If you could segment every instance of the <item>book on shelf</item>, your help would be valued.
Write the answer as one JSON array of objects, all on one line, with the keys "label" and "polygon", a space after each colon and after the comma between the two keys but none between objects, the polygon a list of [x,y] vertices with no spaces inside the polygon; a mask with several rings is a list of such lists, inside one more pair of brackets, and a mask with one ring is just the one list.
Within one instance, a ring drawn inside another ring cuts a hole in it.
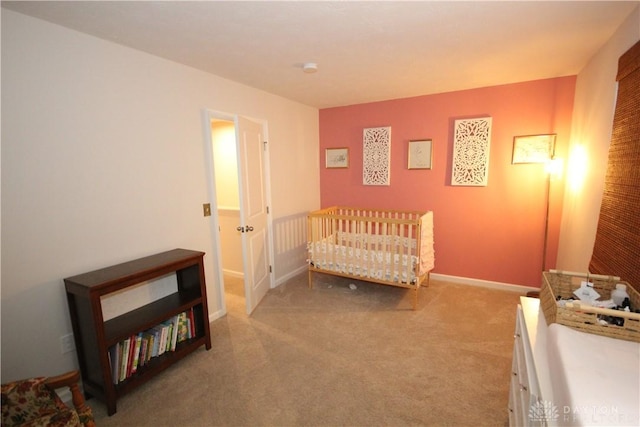
[{"label": "book on shelf", "polygon": [[165,344],[165,352],[171,351],[171,342],[173,334],[173,323],[172,319],[170,319],[164,322],[163,323],[163,328],[166,335]]},{"label": "book on shelf", "polygon": [[172,318],[172,324],[171,328],[172,331],[170,349],[171,351],[175,351],[177,343],[178,327],[178,325],[179,315],[177,315]]},{"label": "book on shelf", "polygon": [[178,315],[178,327],[177,342],[179,343],[186,340],[190,338],[190,334],[189,327],[188,317],[186,312],[183,312]]},{"label": "book on shelf", "polygon": [[154,346],[155,344],[155,336],[149,331],[145,331],[145,334],[147,337],[148,344],[147,349],[146,360],[145,364],[152,358]]},{"label": "book on shelf", "polygon": [[128,362],[130,351],[130,337],[122,341],[122,353],[120,357],[120,363],[119,382],[123,381],[127,378]]},{"label": "book on shelf", "polygon": [[119,380],[120,356],[121,354],[121,343],[119,342],[109,348],[109,359],[111,368],[112,380],[114,384],[118,384]]},{"label": "book on shelf", "polygon": [[160,323],[159,325],[154,326],[151,330],[154,336],[154,347],[152,357],[156,357],[162,355],[164,352],[164,346],[166,346],[166,341],[165,343],[166,335],[163,327]]},{"label": "book on shelf", "polygon": [[159,347],[161,339],[161,330],[160,328],[156,326],[148,331],[153,337],[153,345],[151,357],[157,357],[159,354]]},{"label": "book on shelf", "polygon": [[169,321],[165,321],[165,323],[163,323],[163,327],[164,341],[163,339],[164,345],[164,352],[166,352],[170,350],[171,329],[171,325]]},{"label": "book on shelf", "polygon": [[148,343],[147,338],[144,332],[142,332],[138,335],[140,335],[141,344],[140,345],[140,351],[138,361],[138,367],[141,368],[145,365],[146,359],[146,351]]},{"label": "book on shelf", "polygon": [[142,339],[141,334],[140,332],[139,334],[133,337],[132,338],[132,339],[135,343],[134,351],[132,360],[131,365],[130,372],[129,376],[135,373],[137,370],[138,365],[139,361],[139,357],[141,346]]},{"label": "book on shelf", "polygon": [[126,378],[130,377],[132,373],[133,359],[134,361],[135,351],[135,344],[136,346],[135,336],[131,336],[128,340],[129,340],[129,352],[127,361],[126,366]]},{"label": "book on shelf", "polygon": [[195,325],[194,312],[192,307],[188,312],[188,314],[190,321],[190,338],[194,338],[196,336],[195,329]]}]

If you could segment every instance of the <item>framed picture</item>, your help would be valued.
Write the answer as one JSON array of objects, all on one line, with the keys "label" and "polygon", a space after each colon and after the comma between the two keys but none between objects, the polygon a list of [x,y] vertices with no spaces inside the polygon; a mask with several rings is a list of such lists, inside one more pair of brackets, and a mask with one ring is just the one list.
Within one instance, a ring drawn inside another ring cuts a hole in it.
[{"label": "framed picture", "polygon": [[546,163],[553,155],[555,148],[555,144],[556,134],[545,134],[541,135],[514,136],[513,149],[512,164],[535,163]]},{"label": "framed picture", "polygon": [[432,169],[432,140],[428,139],[423,140],[413,140],[409,141],[408,158],[408,169]]},{"label": "framed picture", "polygon": [[348,168],[349,162],[349,155],[348,148],[344,147],[345,148],[326,148],[326,168]]}]

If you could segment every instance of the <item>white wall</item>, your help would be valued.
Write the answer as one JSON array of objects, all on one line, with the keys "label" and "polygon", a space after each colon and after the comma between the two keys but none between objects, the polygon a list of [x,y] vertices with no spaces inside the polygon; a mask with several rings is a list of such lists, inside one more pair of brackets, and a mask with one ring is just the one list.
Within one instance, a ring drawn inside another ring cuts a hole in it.
[{"label": "white wall", "polygon": [[[202,216],[202,204],[208,201],[203,114],[205,108],[267,120],[270,142],[272,210],[274,221],[319,207],[318,110],[188,67],[3,9],[2,14],[2,275],[2,380],[57,373],[77,367],[74,353],[60,354],[59,337],[71,331],[62,278],[177,247],[205,251],[210,314],[221,308],[213,289],[215,278],[210,218]],[[281,276],[289,273],[277,265],[276,270]]]},{"label": "white wall", "polygon": [[[617,90],[616,76],[619,57],[640,39],[640,7],[637,7],[623,24],[580,73],[577,78],[575,100],[572,122],[572,135],[569,150],[570,156],[566,168],[567,176],[557,263],[557,268],[572,271],[587,271],[592,254],[602,198]],[[571,154],[581,148],[586,155],[586,159],[578,165],[573,164]],[[580,168],[584,168],[584,178],[579,180]],[[573,183],[576,172],[578,179]]]}]

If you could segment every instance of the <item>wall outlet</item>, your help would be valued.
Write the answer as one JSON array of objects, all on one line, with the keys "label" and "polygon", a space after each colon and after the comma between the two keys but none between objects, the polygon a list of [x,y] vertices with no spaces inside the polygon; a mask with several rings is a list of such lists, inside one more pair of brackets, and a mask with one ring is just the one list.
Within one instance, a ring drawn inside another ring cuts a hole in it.
[{"label": "wall outlet", "polygon": [[68,334],[60,337],[61,351],[62,354],[64,354],[75,351],[75,344],[73,334]]}]

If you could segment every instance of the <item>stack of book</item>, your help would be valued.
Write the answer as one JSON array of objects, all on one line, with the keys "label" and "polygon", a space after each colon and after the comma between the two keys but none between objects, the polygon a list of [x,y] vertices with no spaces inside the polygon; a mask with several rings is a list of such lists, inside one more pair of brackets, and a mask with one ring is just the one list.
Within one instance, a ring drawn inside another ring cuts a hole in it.
[{"label": "stack of book", "polygon": [[193,316],[193,309],[181,313],[145,331],[129,337],[109,348],[109,358],[113,383],[117,384],[127,379],[148,363],[154,358],[162,355],[167,352],[175,351],[177,344],[188,339],[195,337],[195,324]]}]

